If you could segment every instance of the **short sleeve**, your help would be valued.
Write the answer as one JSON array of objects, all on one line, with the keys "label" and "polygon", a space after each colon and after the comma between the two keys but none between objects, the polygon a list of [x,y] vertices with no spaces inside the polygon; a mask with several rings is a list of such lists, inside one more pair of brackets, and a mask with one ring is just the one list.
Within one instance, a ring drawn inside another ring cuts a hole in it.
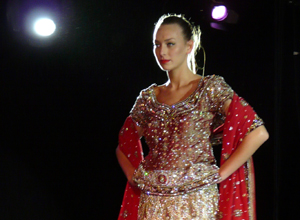
[{"label": "short sleeve", "polygon": [[251,126],[250,127],[248,132],[246,133],[248,134],[255,129],[263,125],[264,125],[264,121],[256,114],[255,113],[255,117]]},{"label": "short sleeve", "polygon": [[205,91],[211,105],[211,106],[210,110],[213,112],[217,112],[223,114],[224,114],[223,110],[223,106],[225,102],[229,99],[232,99],[234,92],[230,86],[226,83],[223,77],[214,75],[210,78],[210,84],[209,82],[206,91]]},{"label": "short sleeve", "polygon": [[151,94],[153,91],[153,87],[158,86],[155,84],[153,84],[147,88],[142,90],[137,98],[133,107],[130,112],[130,114],[134,122],[139,126],[143,128],[147,125],[148,121],[147,119],[150,118],[146,115],[149,115],[149,101],[151,98]]},{"label": "short sleeve", "polygon": [[145,123],[146,119],[145,113],[146,109],[146,105],[145,100],[143,96],[143,91],[141,91],[134,104],[130,112],[130,114],[134,122],[138,124],[136,125],[143,127]]}]

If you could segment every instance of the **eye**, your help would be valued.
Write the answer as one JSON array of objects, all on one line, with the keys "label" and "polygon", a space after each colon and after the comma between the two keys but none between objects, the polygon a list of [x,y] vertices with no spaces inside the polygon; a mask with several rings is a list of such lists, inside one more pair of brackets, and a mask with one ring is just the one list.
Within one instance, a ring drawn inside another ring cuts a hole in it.
[{"label": "eye", "polygon": [[170,47],[175,45],[175,43],[168,42],[170,43],[166,44]]},{"label": "eye", "polygon": [[154,44],[153,47],[156,47],[154,48],[160,47],[160,44]]}]

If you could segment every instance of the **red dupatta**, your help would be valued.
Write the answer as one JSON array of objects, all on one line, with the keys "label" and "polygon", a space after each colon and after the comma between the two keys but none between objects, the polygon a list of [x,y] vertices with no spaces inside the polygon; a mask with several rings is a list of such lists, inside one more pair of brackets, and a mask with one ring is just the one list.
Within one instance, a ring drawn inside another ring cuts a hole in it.
[{"label": "red dupatta", "polygon": [[[139,164],[143,159],[142,147],[139,136],[135,128],[135,125],[130,115],[126,120],[123,126],[120,131],[119,136],[119,148],[129,160],[134,167],[137,168]],[[140,191],[137,187],[133,187],[127,182],[122,204],[118,220],[137,220],[138,214],[138,210]]]},{"label": "red dupatta", "polygon": [[[234,219],[235,220],[256,220],[255,199],[255,194],[254,173],[252,157],[228,178],[220,183],[219,214],[219,219],[226,220]],[[222,150],[221,155],[221,165],[225,162],[236,149],[243,140],[250,128],[252,124],[256,114],[249,104],[240,97],[235,94],[234,95],[228,111],[224,125]]]},{"label": "red dupatta", "polygon": [[[229,177],[220,184],[220,189],[219,212],[218,218],[224,220],[229,220],[233,219],[240,220],[256,220],[255,211],[254,178],[254,175],[252,159],[250,159]],[[251,107],[241,98],[235,94],[229,108],[228,113],[224,124],[221,166],[225,161],[235,150],[241,142],[252,124],[255,116],[255,113]],[[130,115],[126,120],[119,134],[119,148],[129,160],[136,169],[143,158],[141,143],[132,119]],[[137,220],[140,191],[139,189],[131,186],[127,183],[118,220]]]}]

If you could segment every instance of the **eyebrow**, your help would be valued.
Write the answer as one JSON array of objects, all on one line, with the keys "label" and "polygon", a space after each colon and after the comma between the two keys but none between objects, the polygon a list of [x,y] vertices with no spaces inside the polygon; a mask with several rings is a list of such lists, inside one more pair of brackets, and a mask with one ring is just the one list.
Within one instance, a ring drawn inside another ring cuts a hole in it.
[{"label": "eyebrow", "polygon": [[[164,42],[169,41],[173,39],[175,40],[175,38],[170,38],[163,41],[166,41]],[[160,42],[157,40],[155,40],[155,42]]]}]

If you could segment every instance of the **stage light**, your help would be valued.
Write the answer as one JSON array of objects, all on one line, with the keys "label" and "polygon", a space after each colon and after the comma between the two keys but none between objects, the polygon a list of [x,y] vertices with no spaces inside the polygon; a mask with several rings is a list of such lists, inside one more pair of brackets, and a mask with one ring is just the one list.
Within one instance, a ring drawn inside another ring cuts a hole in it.
[{"label": "stage light", "polygon": [[36,21],[33,26],[34,26],[34,29],[35,33],[39,35],[39,36],[46,37],[51,35],[55,32],[56,28],[56,26],[52,19],[46,18],[41,18]]},{"label": "stage light", "polygon": [[[12,39],[17,41],[22,44],[28,44],[32,46],[39,47],[46,47],[51,46],[59,42],[61,36],[64,30],[63,29],[64,26],[62,17],[63,11],[67,6],[59,0],[29,0],[25,1],[17,0],[8,0],[7,7],[7,14],[8,27],[11,27],[11,31],[9,33],[12,37]],[[64,18],[69,16],[65,13],[64,13]]]},{"label": "stage light", "polygon": [[33,8],[26,13],[24,21],[25,23],[24,28],[25,38],[30,45],[40,47],[46,47],[51,45],[56,41],[59,34],[57,26],[57,17],[54,12],[51,8],[43,7],[35,7],[37,8]]},{"label": "stage light", "polygon": [[225,3],[221,1],[214,0],[210,0],[210,5],[208,9],[206,14],[207,18],[209,21],[212,28],[224,31],[228,31],[233,28],[235,24],[237,24],[239,17],[239,16],[233,9],[232,5]]},{"label": "stage light", "polygon": [[218,5],[213,7],[211,15],[213,19],[218,21],[222,21],[227,18],[228,14],[227,8],[223,5]]}]

